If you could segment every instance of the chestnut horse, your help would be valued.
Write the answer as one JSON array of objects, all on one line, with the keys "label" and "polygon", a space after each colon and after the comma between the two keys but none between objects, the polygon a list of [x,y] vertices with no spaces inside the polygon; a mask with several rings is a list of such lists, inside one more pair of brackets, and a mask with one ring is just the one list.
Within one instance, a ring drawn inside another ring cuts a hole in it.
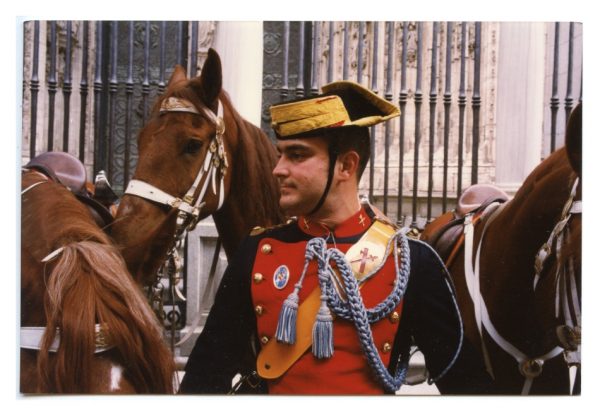
[{"label": "chestnut horse", "polygon": [[173,393],[174,363],[170,352],[162,340],[160,327],[146,300],[128,272],[121,255],[104,232],[96,223],[88,208],[64,186],[38,171],[26,169],[22,175],[21,234],[21,317],[20,392],[26,393]]},{"label": "chestnut horse", "polygon": [[176,66],[164,95],[159,98],[152,111],[151,117],[139,134],[138,147],[139,158],[135,172],[121,201],[112,230],[112,235],[119,245],[131,273],[139,283],[148,284],[154,281],[157,272],[175,241],[185,230],[193,228],[197,221],[212,214],[227,257],[231,257],[241,241],[255,225],[265,226],[277,224],[284,220],[279,210],[279,189],[271,172],[276,162],[276,151],[271,141],[260,129],[243,119],[233,107],[227,94],[222,89],[222,72],[220,58],[211,48],[199,77],[187,79],[183,68]]},{"label": "chestnut horse", "polygon": [[[512,199],[502,204],[494,212],[492,204],[483,214],[467,215],[466,224],[479,222],[471,235],[472,225],[465,226],[465,244],[456,247],[451,259],[445,258],[454,283],[465,327],[465,334],[473,344],[480,348],[489,371],[494,378],[498,394],[570,394],[569,365],[580,366],[579,353],[580,344],[581,254],[581,164],[582,118],[580,104],[570,115],[565,140],[565,147],[556,151],[535,168]],[[423,231],[426,240],[436,234],[433,230],[436,226],[435,221]],[[440,240],[430,239],[434,246],[441,247]],[[577,379],[574,392],[579,390]]]}]

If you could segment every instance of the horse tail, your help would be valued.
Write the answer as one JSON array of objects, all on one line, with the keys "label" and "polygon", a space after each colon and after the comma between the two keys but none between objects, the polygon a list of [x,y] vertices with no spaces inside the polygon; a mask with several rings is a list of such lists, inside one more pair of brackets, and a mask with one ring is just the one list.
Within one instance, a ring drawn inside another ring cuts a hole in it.
[{"label": "horse tail", "polygon": [[[47,297],[45,301],[47,324],[38,360],[38,369],[43,387],[49,392],[53,385],[57,393],[89,393],[92,383],[92,369],[95,346],[95,326],[97,322],[108,328],[108,340],[120,358],[125,378],[133,384],[140,393],[172,393],[175,367],[171,353],[162,340],[160,328],[156,318],[145,299],[129,274],[122,258],[116,249],[110,245],[89,241],[69,243],[63,248],[47,281]],[[60,343],[56,354],[48,355],[57,327],[60,335]]]}]

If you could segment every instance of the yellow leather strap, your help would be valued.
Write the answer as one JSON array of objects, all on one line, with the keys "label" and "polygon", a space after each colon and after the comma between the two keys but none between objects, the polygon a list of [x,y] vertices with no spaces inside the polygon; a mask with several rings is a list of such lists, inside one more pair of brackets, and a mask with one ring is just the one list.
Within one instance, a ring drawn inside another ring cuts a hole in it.
[{"label": "yellow leather strap", "polygon": [[320,287],[318,285],[298,308],[297,325],[297,332],[295,344],[288,344],[277,342],[273,336],[266,345],[260,351],[257,361],[257,371],[260,376],[265,379],[274,379],[279,377],[284,374],[287,369],[301,357],[312,344],[312,329],[320,304]]},{"label": "yellow leather strap", "polygon": [[[283,375],[312,345],[312,330],[320,304],[321,287],[317,286],[298,308],[296,340],[295,344],[288,344],[277,342],[273,336],[268,343],[262,347],[257,360],[257,372],[263,379],[275,379]],[[367,274],[385,260],[384,256],[387,244],[395,232],[394,226],[376,220],[369,229],[356,244],[347,251],[346,258],[350,263],[355,276],[359,278]],[[361,263],[354,257],[362,251],[367,246],[377,260],[369,264],[363,263],[361,272]]]}]

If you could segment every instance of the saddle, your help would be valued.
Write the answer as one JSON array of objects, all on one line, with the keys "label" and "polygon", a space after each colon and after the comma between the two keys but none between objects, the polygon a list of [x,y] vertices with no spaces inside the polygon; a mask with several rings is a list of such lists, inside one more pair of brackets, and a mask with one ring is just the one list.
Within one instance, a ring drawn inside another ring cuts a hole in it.
[{"label": "saddle", "polygon": [[465,189],[459,199],[455,210],[448,212],[437,218],[429,224],[421,235],[421,239],[431,245],[449,267],[464,240],[463,233],[465,218],[468,214],[472,214],[474,223],[480,219],[483,212],[489,205],[495,202],[507,202],[510,198],[506,193],[494,185],[488,184],[476,184]]},{"label": "saddle", "polygon": [[118,199],[111,187],[102,171],[96,178],[95,184],[91,184],[87,179],[87,175],[85,167],[80,160],[68,153],[62,152],[47,152],[37,156],[24,166],[24,168],[36,170],[45,175],[55,182],[60,183],[72,192],[76,198],[84,204],[89,210],[99,227],[106,227],[110,225],[114,219],[114,207]]}]

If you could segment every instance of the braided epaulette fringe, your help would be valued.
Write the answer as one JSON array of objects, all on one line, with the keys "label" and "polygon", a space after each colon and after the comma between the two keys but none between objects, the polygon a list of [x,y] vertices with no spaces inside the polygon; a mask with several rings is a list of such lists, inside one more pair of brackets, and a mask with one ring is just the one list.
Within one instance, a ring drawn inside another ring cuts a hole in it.
[{"label": "braided epaulette fringe", "polygon": [[275,229],[281,228],[290,224],[298,219],[294,217],[289,219],[286,222],[279,224],[267,227],[259,226],[255,226],[250,232],[250,236],[256,236]]}]

